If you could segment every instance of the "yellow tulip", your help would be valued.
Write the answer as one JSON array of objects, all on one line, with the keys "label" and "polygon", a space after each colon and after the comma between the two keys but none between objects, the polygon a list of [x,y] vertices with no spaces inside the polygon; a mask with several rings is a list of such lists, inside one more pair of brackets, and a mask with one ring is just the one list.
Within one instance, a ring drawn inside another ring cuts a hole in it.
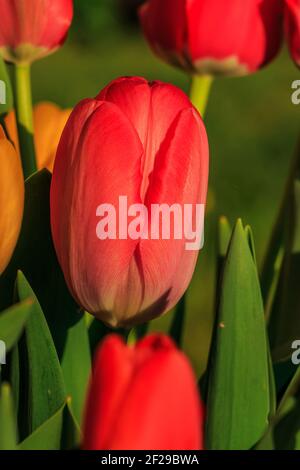
[{"label": "yellow tulip", "polygon": [[[70,109],[63,110],[54,104],[49,102],[44,102],[37,104],[34,108],[34,124],[35,136],[34,134],[38,169],[46,168],[52,172],[57,148],[62,132],[70,115],[72,110]],[[14,112],[12,110],[5,119],[5,123],[10,137],[15,144],[17,149],[19,150],[16,121]]]},{"label": "yellow tulip", "polygon": [[10,260],[16,245],[20,232],[22,221],[24,205],[24,183],[21,162],[18,153],[6,137],[1,125],[0,128],[0,274],[2,274]]},{"label": "yellow tulip", "polygon": [[71,109],[62,110],[57,106],[51,103],[43,102],[45,103],[40,103],[34,107],[34,118],[35,140],[38,168],[48,168],[52,173],[57,149],[63,130],[72,111]]}]

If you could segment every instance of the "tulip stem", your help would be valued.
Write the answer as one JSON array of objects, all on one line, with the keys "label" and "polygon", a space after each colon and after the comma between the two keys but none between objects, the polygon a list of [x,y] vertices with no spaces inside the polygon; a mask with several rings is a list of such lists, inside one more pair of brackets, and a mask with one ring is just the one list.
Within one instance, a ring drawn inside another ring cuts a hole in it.
[{"label": "tulip stem", "polygon": [[15,91],[16,113],[19,140],[21,157],[24,175],[25,179],[37,170],[33,134],[33,119],[32,102],[31,83],[30,64],[15,64]]},{"label": "tulip stem", "polygon": [[207,106],[210,92],[213,80],[213,77],[210,75],[193,75],[192,79],[190,91],[190,98],[193,104],[199,112],[204,119],[204,117]]}]

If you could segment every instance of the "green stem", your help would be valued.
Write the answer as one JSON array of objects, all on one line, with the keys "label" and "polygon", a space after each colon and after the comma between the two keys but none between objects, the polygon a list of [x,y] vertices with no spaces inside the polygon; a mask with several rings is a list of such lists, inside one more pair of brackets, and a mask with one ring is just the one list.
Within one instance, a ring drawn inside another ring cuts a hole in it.
[{"label": "green stem", "polygon": [[33,136],[33,123],[32,100],[31,88],[30,65],[28,64],[15,64],[15,91],[16,115],[19,139],[21,157],[24,175],[25,179],[37,170],[35,154],[35,150]]},{"label": "green stem", "polygon": [[209,75],[193,75],[192,79],[190,91],[190,98],[193,104],[197,108],[203,119],[204,117],[207,106],[209,96],[213,80],[213,76]]}]

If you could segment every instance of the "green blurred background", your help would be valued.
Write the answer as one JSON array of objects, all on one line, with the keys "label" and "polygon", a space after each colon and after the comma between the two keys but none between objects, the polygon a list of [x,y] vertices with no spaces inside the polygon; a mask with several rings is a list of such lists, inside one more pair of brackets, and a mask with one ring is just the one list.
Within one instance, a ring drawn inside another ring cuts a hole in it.
[{"label": "green blurred background", "polygon": [[[281,197],[289,165],[298,136],[300,120],[300,108],[291,103],[291,83],[300,75],[284,49],[279,58],[264,70],[252,76],[238,79],[219,79],[214,83],[206,117],[211,152],[210,183],[205,247],[200,255],[197,269],[188,294],[188,312],[185,331],[184,348],[192,360],[199,374],[205,366],[209,344],[213,316],[217,222],[220,215],[226,215],[232,224],[239,217],[253,228],[259,263],[261,263]],[[33,68],[34,101],[50,100],[64,107],[74,106],[82,98],[94,96],[111,80],[122,75],[139,75],[151,79],[157,79],[176,84],[188,93],[190,79],[183,73],[161,62],[152,54],[144,40],[135,17],[133,6],[138,0],[75,0],[75,19],[67,44],[56,54],[35,64]],[[163,319],[153,322],[153,329],[166,329],[172,315],[168,315]]]}]

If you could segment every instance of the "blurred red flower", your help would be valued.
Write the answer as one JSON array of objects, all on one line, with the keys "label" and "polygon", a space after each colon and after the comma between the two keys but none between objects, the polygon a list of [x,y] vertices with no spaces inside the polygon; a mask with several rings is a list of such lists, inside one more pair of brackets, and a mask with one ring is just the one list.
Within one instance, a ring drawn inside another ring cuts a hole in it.
[{"label": "blurred red flower", "polygon": [[300,0],[286,0],[286,34],[289,47],[291,55],[295,63],[300,67]]},{"label": "blurred red flower", "polygon": [[126,346],[118,336],[112,335],[106,338],[97,352],[87,402],[83,431],[83,449],[90,450],[203,450],[203,407],[200,401],[195,377],[186,357],[179,351],[168,337],[156,334],[147,337],[132,347]]},{"label": "blurred red flower", "polygon": [[277,54],[281,46],[283,29],[283,0],[149,0],[140,8],[140,18],[145,35],[154,51],[160,56],[169,62],[185,69],[192,73],[197,73],[217,75],[240,75],[256,71],[271,61]]},{"label": "blurred red flower", "polygon": [[73,0],[0,0],[0,53],[4,59],[10,62],[29,63],[52,52],[61,46],[65,39],[73,17]]}]

